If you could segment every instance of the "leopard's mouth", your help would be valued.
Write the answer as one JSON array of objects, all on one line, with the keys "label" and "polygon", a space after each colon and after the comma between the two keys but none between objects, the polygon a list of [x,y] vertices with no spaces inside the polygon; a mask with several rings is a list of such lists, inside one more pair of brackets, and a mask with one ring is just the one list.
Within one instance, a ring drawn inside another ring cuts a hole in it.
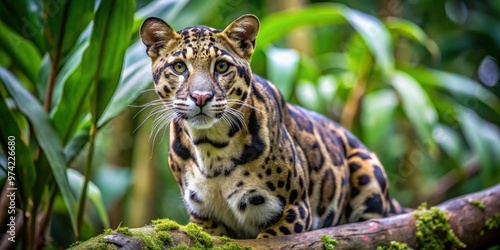
[{"label": "leopard's mouth", "polygon": [[214,118],[204,113],[200,112],[194,116],[187,118],[186,121],[189,125],[190,127],[198,129],[206,129],[210,128],[214,124],[217,119]]}]

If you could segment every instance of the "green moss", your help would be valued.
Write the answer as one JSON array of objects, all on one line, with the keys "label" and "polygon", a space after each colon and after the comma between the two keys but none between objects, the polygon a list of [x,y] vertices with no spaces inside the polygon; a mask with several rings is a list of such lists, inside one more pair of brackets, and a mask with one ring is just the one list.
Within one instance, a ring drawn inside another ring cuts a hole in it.
[{"label": "green moss", "polygon": [[70,248],[75,247],[81,244],[82,243],[84,242],[81,241],[77,241],[73,243],[68,247]]},{"label": "green moss", "polygon": [[338,241],[337,240],[330,237],[326,235],[322,235],[321,238],[322,241],[324,246],[325,250],[334,250],[336,247],[338,243]]},{"label": "green moss", "polygon": [[218,239],[223,242],[231,242],[232,240],[231,238],[225,235],[221,236],[219,236]]},{"label": "green moss", "polygon": [[200,243],[203,247],[209,248],[213,246],[212,240],[210,235],[202,230],[202,228],[193,223],[188,223],[183,229],[188,236],[193,239]]},{"label": "green moss", "polygon": [[146,245],[141,249],[148,250],[161,250],[165,248],[163,242],[159,236],[158,234],[154,234],[138,231],[133,231],[133,236],[140,238],[144,243]]},{"label": "green moss", "polygon": [[492,230],[495,229],[500,228],[500,213],[495,213],[495,215],[491,218],[486,220],[485,222],[485,226],[488,230]]},{"label": "green moss", "polygon": [[250,250],[253,248],[249,247],[244,247],[232,241],[232,239],[227,236],[221,236],[217,238],[222,242],[224,242],[224,244],[222,245],[216,246],[211,249],[215,250]]},{"label": "green moss", "polygon": [[[490,230],[491,230],[495,229],[500,228],[500,213],[495,213],[495,215],[491,218],[486,220],[485,223],[485,229]],[[480,232],[481,236],[484,235],[484,229]]]},{"label": "green moss", "polygon": [[128,227],[123,227],[119,226],[116,230],[117,232],[127,235],[132,236],[132,234],[129,229]]},{"label": "green moss", "polygon": [[116,250],[117,248],[117,246],[113,244],[109,244],[104,238],[99,238],[97,242],[97,244],[93,244],[91,247],[92,249],[99,250]]},{"label": "green moss", "polygon": [[232,242],[228,242],[222,245],[213,247],[212,249],[215,250],[250,250],[253,248],[249,247],[244,247],[236,243]]},{"label": "green moss", "polygon": [[391,241],[388,248],[386,245],[384,245],[377,247],[377,250],[413,250],[407,244],[399,242],[393,241]]},{"label": "green moss", "polygon": [[183,243],[180,244],[169,249],[174,250],[190,250],[191,248],[185,244]]},{"label": "green moss", "polygon": [[[191,223],[185,226],[180,225],[171,220],[165,219],[151,221],[152,225],[156,232],[136,230],[131,230],[127,227],[123,227],[119,226],[116,230],[108,229],[104,230],[103,235],[108,235],[117,232],[131,236],[140,238],[144,244],[143,249],[152,250],[159,250],[171,247],[171,249],[182,250],[200,250],[204,249],[225,250],[251,250],[251,247],[244,247],[232,241],[232,239],[226,236],[217,237],[220,242],[223,243],[222,245],[214,246],[212,241],[213,237],[208,234],[195,224]],[[174,246],[173,238],[167,230],[175,230],[177,229],[183,231],[193,240],[189,243],[194,245],[191,247],[184,243]],[[92,244],[92,249],[104,250],[111,249],[117,249],[115,245],[107,243],[105,239],[101,237],[97,239],[96,244]],[[76,246],[80,243],[76,242],[71,246]]]},{"label": "green moss", "polygon": [[483,201],[479,199],[471,200],[473,199],[469,199],[466,201],[470,204],[475,206],[484,211],[486,209],[486,205],[482,202]]},{"label": "green moss", "polygon": [[447,213],[433,206],[430,210],[426,210],[426,203],[423,203],[414,214],[416,221],[416,228],[417,248],[422,249],[448,249],[456,247],[466,248],[466,246],[453,232],[448,222]]},{"label": "green moss", "polygon": [[152,221],[152,225],[153,225],[156,231],[161,231],[176,230],[180,228],[180,225],[174,221],[169,219],[158,219]]},{"label": "green moss", "polygon": [[159,240],[161,240],[164,244],[168,244],[173,242],[173,239],[171,235],[167,232],[163,231],[159,231],[158,233],[157,231],[157,236]]}]

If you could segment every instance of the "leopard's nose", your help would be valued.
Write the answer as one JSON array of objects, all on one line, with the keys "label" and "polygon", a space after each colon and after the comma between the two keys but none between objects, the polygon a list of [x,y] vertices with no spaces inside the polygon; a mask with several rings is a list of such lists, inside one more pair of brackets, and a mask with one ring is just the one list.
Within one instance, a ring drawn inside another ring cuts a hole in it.
[{"label": "leopard's nose", "polygon": [[197,106],[201,108],[209,101],[213,98],[214,94],[211,92],[200,92],[196,91],[190,94],[190,98],[195,102]]}]

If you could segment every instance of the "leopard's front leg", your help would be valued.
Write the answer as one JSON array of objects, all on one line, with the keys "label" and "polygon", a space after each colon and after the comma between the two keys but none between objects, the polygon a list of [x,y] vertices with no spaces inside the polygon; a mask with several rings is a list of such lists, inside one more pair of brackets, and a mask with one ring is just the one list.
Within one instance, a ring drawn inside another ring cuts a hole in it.
[{"label": "leopard's front leg", "polygon": [[257,237],[257,239],[266,238],[304,232],[310,229],[312,223],[311,218],[310,206],[305,201],[291,205],[286,205],[281,216],[275,223],[271,224],[260,232]]},{"label": "leopard's front leg", "polygon": [[200,227],[206,232],[213,236],[219,236],[228,235],[228,233],[226,229],[223,224],[217,222],[211,219],[205,218],[200,218],[195,215],[191,214],[190,217],[190,222],[194,223]]}]

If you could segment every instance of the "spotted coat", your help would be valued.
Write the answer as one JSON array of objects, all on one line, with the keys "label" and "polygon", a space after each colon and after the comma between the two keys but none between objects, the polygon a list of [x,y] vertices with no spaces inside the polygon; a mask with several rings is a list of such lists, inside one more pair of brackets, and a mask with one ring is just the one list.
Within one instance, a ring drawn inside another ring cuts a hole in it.
[{"label": "spotted coat", "polygon": [[316,113],[285,102],[281,94],[272,83],[252,73],[249,63],[254,47],[260,21],[253,15],[244,15],[234,21],[223,30],[200,26],[189,27],[177,32],[161,19],[149,18],[143,24],[140,35],[152,60],[152,69],[155,88],[162,101],[162,124],[170,123],[170,139],[169,162],[170,168],[181,190],[183,199],[191,220],[213,235],[226,235],[237,238],[263,238],[300,232],[397,214],[405,211],[400,205],[389,197],[387,177],[376,155],[368,150],[356,137],[336,123]]}]

